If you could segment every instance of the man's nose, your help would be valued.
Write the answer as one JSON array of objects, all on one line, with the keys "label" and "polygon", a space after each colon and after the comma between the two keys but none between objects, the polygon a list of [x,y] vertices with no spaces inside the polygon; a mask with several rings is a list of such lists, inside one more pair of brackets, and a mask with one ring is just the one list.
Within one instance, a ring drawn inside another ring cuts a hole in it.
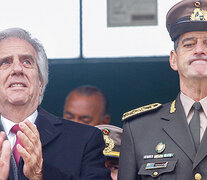
[{"label": "man's nose", "polygon": [[195,54],[198,55],[207,55],[207,48],[204,44],[198,43],[195,48]]},{"label": "man's nose", "polygon": [[23,73],[23,68],[21,62],[17,61],[15,62],[13,62],[12,69],[12,74],[14,74],[18,75]]}]

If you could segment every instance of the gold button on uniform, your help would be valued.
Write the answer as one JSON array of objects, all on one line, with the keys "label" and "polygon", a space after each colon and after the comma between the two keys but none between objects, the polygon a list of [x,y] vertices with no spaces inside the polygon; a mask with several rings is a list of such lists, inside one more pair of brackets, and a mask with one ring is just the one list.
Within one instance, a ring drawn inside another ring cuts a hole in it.
[{"label": "gold button on uniform", "polygon": [[200,173],[196,173],[195,176],[195,180],[201,180],[202,178],[201,174]]},{"label": "gold button on uniform", "polygon": [[154,171],[156,172],[153,172],[153,175],[156,176],[158,175],[158,172]]}]

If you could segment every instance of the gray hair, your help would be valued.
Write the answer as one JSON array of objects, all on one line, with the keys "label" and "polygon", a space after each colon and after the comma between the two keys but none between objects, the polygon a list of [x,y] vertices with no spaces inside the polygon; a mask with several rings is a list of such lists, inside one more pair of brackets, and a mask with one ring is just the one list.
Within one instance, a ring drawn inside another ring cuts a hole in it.
[{"label": "gray hair", "polygon": [[33,38],[32,37],[30,33],[23,29],[19,28],[10,28],[3,31],[0,31],[0,42],[11,37],[18,38],[26,41],[33,46],[37,54],[37,63],[39,75],[40,81],[41,81],[43,86],[42,89],[42,94],[39,100],[39,103],[40,105],[43,99],[45,89],[48,82],[48,60],[43,46],[37,39]]},{"label": "gray hair", "polygon": [[174,50],[177,51],[178,46],[179,42],[179,37],[175,39],[174,42]]},{"label": "gray hair", "polygon": [[108,115],[108,108],[109,104],[108,100],[106,96],[100,89],[95,86],[89,85],[82,85],[84,86],[80,86],[71,91],[68,95],[66,99],[65,104],[67,103],[67,100],[71,93],[76,92],[79,94],[86,96],[91,96],[96,94],[100,96],[102,98],[103,108],[103,118],[107,113]]}]

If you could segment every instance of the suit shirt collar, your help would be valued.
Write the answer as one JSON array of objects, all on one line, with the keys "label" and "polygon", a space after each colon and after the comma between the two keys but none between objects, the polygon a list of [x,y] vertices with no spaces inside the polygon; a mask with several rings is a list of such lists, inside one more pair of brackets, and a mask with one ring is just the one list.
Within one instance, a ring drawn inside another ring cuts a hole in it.
[{"label": "suit shirt collar", "polygon": [[[10,120],[9,120],[1,115],[1,119],[2,123],[3,126],[7,136],[9,136],[9,133],[11,129],[16,123],[15,123]],[[34,112],[29,116],[24,120],[28,119],[30,122],[34,123],[38,115],[38,111],[37,110]]]}]

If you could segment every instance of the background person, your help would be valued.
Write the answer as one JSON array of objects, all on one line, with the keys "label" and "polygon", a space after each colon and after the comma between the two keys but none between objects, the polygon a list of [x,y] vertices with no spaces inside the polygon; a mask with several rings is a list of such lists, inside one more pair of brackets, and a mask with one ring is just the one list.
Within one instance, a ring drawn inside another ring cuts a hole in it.
[{"label": "background person", "polygon": [[104,138],[106,146],[106,147],[103,152],[106,157],[106,164],[105,162],[106,167],[110,169],[111,171],[111,176],[113,180],[117,180],[118,176],[119,162],[120,150],[121,142],[122,128],[116,126],[110,125],[97,125],[96,127],[100,129],[102,131]]},{"label": "background person", "polygon": [[15,180],[21,179],[22,180],[43,180],[72,179],[76,180],[81,179],[88,180],[107,179],[111,179],[109,172],[105,167],[105,160],[102,152],[104,148],[104,143],[102,135],[100,131],[93,127],[87,126],[59,118],[47,112],[39,106],[42,100],[45,88],[48,81],[48,61],[43,47],[37,40],[32,38],[29,33],[22,29],[18,28],[11,28],[0,32],[0,107],[1,111],[0,130],[0,163],[0,179],[4,180],[8,179]]},{"label": "background person", "polygon": [[110,116],[108,113],[108,101],[106,97],[102,91],[98,88],[94,86],[86,85],[84,85],[76,88],[69,93],[65,101],[63,117],[70,120],[81,123],[86,124],[93,126],[101,124],[109,124],[110,122]]},{"label": "background person", "polygon": [[175,48],[170,52],[170,66],[174,71],[178,71],[180,83],[180,92],[175,100],[164,105],[157,103],[149,105],[128,112],[123,115],[124,121],[120,160],[119,180],[144,180],[161,179],[172,180],[207,179],[207,172],[205,167],[207,166],[207,133],[206,129],[207,123],[207,0],[196,1],[188,0],[182,0],[170,9],[167,15],[166,25],[172,40],[174,41]]}]

